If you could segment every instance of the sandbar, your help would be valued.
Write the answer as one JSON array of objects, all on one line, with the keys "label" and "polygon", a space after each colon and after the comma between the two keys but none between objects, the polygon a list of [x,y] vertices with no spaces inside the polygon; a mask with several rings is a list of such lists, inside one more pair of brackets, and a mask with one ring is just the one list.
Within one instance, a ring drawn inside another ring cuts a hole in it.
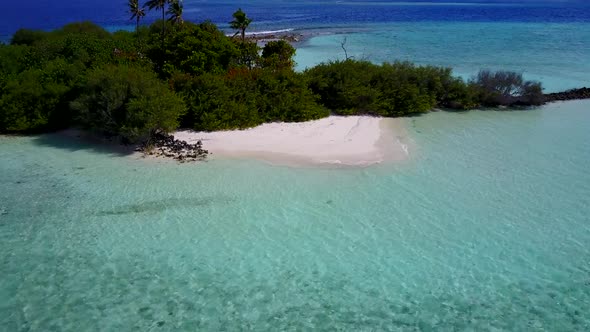
[{"label": "sandbar", "polygon": [[201,140],[204,148],[212,153],[211,158],[252,158],[269,162],[273,164],[311,166],[367,166],[390,161],[403,161],[409,157],[408,139],[404,119],[392,119],[364,116],[332,116],[318,120],[296,123],[267,123],[251,129],[213,132],[198,132],[187,130],[174,132],[175,138],[191,143]]}]

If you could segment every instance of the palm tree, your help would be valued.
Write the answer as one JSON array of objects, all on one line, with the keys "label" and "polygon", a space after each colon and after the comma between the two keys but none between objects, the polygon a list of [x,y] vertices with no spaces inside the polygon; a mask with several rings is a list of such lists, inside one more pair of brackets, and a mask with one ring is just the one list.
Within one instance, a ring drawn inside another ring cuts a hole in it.
[{"label": "palm tree", "polygon": [[144,9],[140,7],[139,0],[129,0],[128,4],[130,13],[131,13],[131,20],[136,19],[136,33],[138,32],[140,19],[144,17],[146,14]]},{"label": "palm tree", "polygon": [[183,15],[183,4],[182,0],[171,0],[170,5],[167,12],[170,16],[168,20],[174,24],[179,23],[177,24],[182,24],[183,22],[182,13]]},{"label": "palm tree", "polygon": [[230,24],[231,28],[237,30],[236,35],[241,32],[242,41],[245,41],[245,32],[252,20],[247,17],[245,12],[240,8],[240,9],[233,14],[234,19]]},{"label": "palm tree", "polygon": [[165,31],[165,10],[166,4],[170,2],[169,0],[148,0],[145,4],[144,6],[147,6],[150,10],[154,9],[163,11],[162,12],[162,36],[164,35]]}]

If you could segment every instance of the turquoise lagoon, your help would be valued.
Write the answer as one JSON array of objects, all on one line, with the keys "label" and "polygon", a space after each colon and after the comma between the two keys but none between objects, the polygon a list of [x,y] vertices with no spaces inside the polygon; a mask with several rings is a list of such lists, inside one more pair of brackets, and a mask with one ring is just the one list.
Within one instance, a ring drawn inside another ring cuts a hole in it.
[{"label": "turquoise lagoon", "polygon": [[56,136],[0,137],[0,275],[0,331],[122,330],[332,330],[366,331],[395,330],[455,330],[588,331],[590,322],[590,101],[552,104],[534,111],[476,111],[464,113],[439,112],[404,120],[414,147],[410,161],[358,169],[308,169],[274,166],[253,160],[213,160],[200,164],[179,164],[138,159]]},{"label": "turquoise lagoon", "polygon": [[316,30],[316,36],[303,42],[296,55],[299,71],[327,60],[345,59],[345,54],[340,44],[344,41],[349,57],[377,62],[410,61],[418,64],[451,67],[456,75],[469,79],[482,69],[515,71],[521,73],[528,79],[541,81],[547,92],[553,92],[586,86],[590,87],[590,24],[577,22],[567,23],[524,22],[456,22],[431,21],[426,22],[404,22],[370,23],[349,27],[344,26],[330,29],[339,33],[322,34],[321,30]]},{"label": "turquoise lagoon", "polygon": [[[409,161],[356,169],[283,168],[254,160],[213,160],[200,164],[179,164],[138,159],[115,151],[53,135],[0,138],[0,331],[174,330],[201,331],[269,330],[423,331],[590,331],[590,100],[553,104],[531,111],[477,111],[462,113],[439,112],[404,120],[412,147]],[[349,55],[374,61],[412,60],[420,64],[451,66],[466,79],[482,68],[515,70],[543,82],[548,92],[590,85],[590,27],[586,8],[532,8],[507,5],[384,6],[379,2],[282,2],[278,11],[275,1],[241,1],[255,20],[254,30],[294,28],[316,36],[299,45],[296,58],[300,69],[322,61],[344,57],[339,43],[346,36]],[[0,37],[7,36],[21,26],[56,28],[72,18],[92,19],[105,26],[130,25],[122,2],[82,2],[72,7],[28,12],[31,16],[5,15]],[[187,18],[196,21],[213,15],[214,22],[227,22],[237,4],[224,1],[187,2]],[[19,3],[7,9],[17,12]]]}]

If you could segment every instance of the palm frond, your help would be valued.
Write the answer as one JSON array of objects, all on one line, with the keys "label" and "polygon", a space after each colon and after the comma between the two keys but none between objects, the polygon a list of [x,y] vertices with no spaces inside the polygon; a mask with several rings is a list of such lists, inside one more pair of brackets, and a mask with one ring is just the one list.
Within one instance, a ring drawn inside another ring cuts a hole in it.
[{"label": "palm frond", "polygon": [[183,11],[183,5],[182,0],[172,0],[168,9],[167,14],[170,15],[168,21],[175,23],[182,23],[183,21],[182,17]]},{"label": "palm frond", "polygon": [[140,6],[139,1],[140,0],[129,0],[128,4],[129,8],[129,13],[131,14],[131,18],[132,20],[138,18],[144,17],[145,15],[145,10]]},{"label": "palm frond", "polygon": [[168,1],[166,0],[150,0],[145,3],[144,7],[148,7],[149,10],[156,9],[158,10],[163,9]]}]

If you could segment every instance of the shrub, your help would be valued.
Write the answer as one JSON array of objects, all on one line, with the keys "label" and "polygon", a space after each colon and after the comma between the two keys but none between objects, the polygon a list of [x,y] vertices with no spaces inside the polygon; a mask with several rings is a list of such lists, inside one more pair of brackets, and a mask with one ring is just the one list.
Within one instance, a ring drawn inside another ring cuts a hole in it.
[{"label": "shrub", "polygon": [[161,74],[168,77],[176,71],[179,71],[194,75],[200,75],[206,73],[223,73],[229,68],[232,61],[239,56],[239,51],[235,44],[222,32],[213,25],[207,22],[196,25],[189,22],[186,22],[180,26],[167,32],[163,43],[159,42],[160,36],[155,34],[151,42],[152,48],[148,53],[153,62],[160,65],[161,70]]},{"label": "shrub", "polygon": [[256,88],[259,95],[257,104],[264,122],[280,121],[287,122],[293,122],[313,120],[328,116],[329,111],[317,103],[318,98],[308,87],[303,75],[289,70],[285,70],[278,72],[272,70],[260,70],[255,74]]},{"label": "shrub", "polygon": [[499,106],[507,106],[522,105],[526,106],[535,105],[539,105],[543,103],[543,96],[541,83],[530,81],[524,81],[522,74],[508,71],[502,71],[492,72],[488,70],[481,70],[478,74],[471,82],[478,91],[480,100],[483,105],[492,107]]},{"label": "shrub", "polygon": [[257,66],[260,60],[260,56],[259,51],[260,49],[257,44],[258,43],[246,41],[237,41],[233,40],[238,50],[238,55],[234,59],[233,66],[238,67],[245,67],[249,69],[252,69]]},{"label": "shrub", "polygon": [[0,102],[0,132],[33,132],[64,128],[70,124],[71,118],[67,104],[67,99],[77,73],[73,65],[69,64],[63,59],[56,59],[46,63],[42,68],[32,68],[6,78],[1,85]]},{"label": "shrub", "polygon": [[79,122],[87,128],[99,131],[109,135],[117,135],[131,142],[135,142],[147,137],[155,130],[161,130],[167,132],[177,129],[179,117],[184,113],[186,108],[183,99],[168,89],[166,85],[157,79],[155,73],[146,71],[140,68],[108,65],[94,70],[88,74],[87,81],[79,97],[71,105],[78,113]]},{"label": "shrub", "polygon": [[328,110],[320,106],[317,102],[317,97],[309,89],[303,75],[289,71],[276,72],[272,70],[258,69],[250,70],[246,68],[233,68],[225,75],[206,74],[196,77],[185,74],[175,74],[172,79],[175,90],[183,95],[187,103],[188,111],[181,121],[182,125],[189,128],[206,131],[250,128],[266,122],[279,121],[303,121],[321,118],[329,115]]},{"label": "shrub", "polygon": [[40,30],[20,29],[16,31],[11,40],[11,45],[27,45],[29,46],[34,44],[34,43],[47,37],[48,33]]},{"label": "shrub", "polygon": [[281,70],[286,69],[293,70],[295,63],[293,59],[296,52],[295,48],[287,42],[283,40],[276,41],[271,41],[267,43],[263,48],[262,55],[262,66]]},{"label": "shrub", "polygon": [[0,81],[8,76],[17,74],[22,71],[26,69],[26,65],[24,60],[29,53],[31,48],[29,46],[19,45],[0,45]]},{"label": "shrub", "polygon": [[135,33],[121,31],[113,34],[90,22],[72,23],[52,32],[21,29],[14,34],[10,45],[0,44],[0,132],[26,132],[59,129],[76,123],[133,141],[141,139],[154,130],[173,131],[178,124],[199,130],[213,130],[247,128],[271,121],[304,121],[326,116],[331,112],[342,115],[363,114],[386,116],[405,116],[425,113],[435,107],[470,109],[480,105],[491,106],[541,105],[545,100],[540,83],[524,80],[521,74],[502,71],[496,72],[482,71],[468,83],[453,76],[450,68],[430,66],[419,66],[406,62],[386,63],[381,65],[350,59],[321,64],[302,73],[293,72],[295,49],[285,41],[273,41],[266,44],[261,53],[256,43],[232,40],[210,22],[195,24],[189,22],[173,25],[168,22],[158,21],[150,27],[142,27]]},{"label": "shrub", "polygon": [[375,74],[379,70],[378,66],[366,61],[349,60],[337,61],[320,64],[310,69],[306,70],[304,74],[312,91],[320,97],[320,101],[325,107],[338,114],[380,114],[377,101],[381,93],[371,86],[371,81]]},{"label": "shrub", "polygon": [[474,94],[466,83],[459,79],[452,76],[451,69],[447,68],[428,66],[418,66],[405,62],[388,63],[377,65],[364,61],[348,60],[321,64],[305,72],[312,91],[320,96],[321,103],[336,113],[345,115],[354,114],[364,114],[388,116],[400,116],[424,113],[435,107],[465,108],[475,106]]},{"label": "shrub", "polygon": [[100,26],[93,23],[89,21],[85,21],[81,22],[77,22],[71,23],[66,25],[60,29],[55,31],[56,34],[83,34],[97,38],[102,39],[107,39],[111,37],[110,33]]},{"label": "shrub", "polygon": [[256,103],[258,96],[255,86],[255,82],[246,77],[247,70],[240,70],[241,74],[233,73],[231,79],[222,75],[206,74],[196,77],[185,78],[183,82],[175,82],[175,89],[181,92],[187,102],[188,108],[187,114],[183,117],[182,124],[187,127],[197,130],[210,131],[252,127],[262,123]]}]

